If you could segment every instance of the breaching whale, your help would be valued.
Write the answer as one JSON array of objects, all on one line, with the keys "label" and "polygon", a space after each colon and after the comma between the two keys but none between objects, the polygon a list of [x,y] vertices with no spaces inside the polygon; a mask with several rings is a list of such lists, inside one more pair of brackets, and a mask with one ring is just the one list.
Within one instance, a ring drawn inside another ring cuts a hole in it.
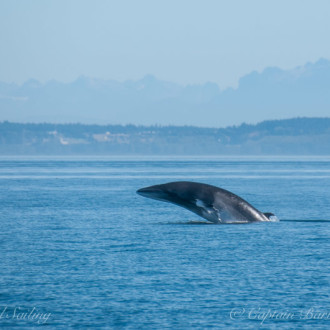
[{"label": "breaching whale", "polygon": [[242,198],[229,191],[207,184],[184,181],[180,181],[163,184],[155,185],[137,190],[137,194],[150,198],[175,204],[185,208],[195,213],[205,219],[214,223],[245,223],[259,221],[279,221],[272,213],[262,213]]}]

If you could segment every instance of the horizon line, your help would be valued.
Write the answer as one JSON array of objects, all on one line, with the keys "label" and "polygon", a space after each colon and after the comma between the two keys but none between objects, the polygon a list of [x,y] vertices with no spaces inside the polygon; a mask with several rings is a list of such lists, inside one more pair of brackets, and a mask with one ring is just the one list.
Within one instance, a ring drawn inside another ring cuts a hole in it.
[{"label": "horizon line", "polygon": [[113,126],[125,127],[132,126],[136,127],[157,128],[166,128],[170,127],[181,128],[187,128],[210,129],[220,129],[237,128],[243,126],[257,126],[263,123],[270,122],[290,121],[295,120],[311,120],[315,119],[320,120],[330,120],[330,116],[326,117],[316,117],[299,116],[295,117],[286,118],[278,119],[266,119],[253,124],[254,123],[249,123],[243,122],[237,125],[231,125],[223,127],[200,126],[190,125],[174,125],[170,124],[164,125],[160,124],[144,125],[135,124],[131,123],[123,124],[97,124],[91,123],[69,122],[65,123],[45,122],[13,122],[6,120],[0,121],[0,125],[6,124],[15,125],[56,125],[63,126],[67,125],[94,126],[102,127]]}]

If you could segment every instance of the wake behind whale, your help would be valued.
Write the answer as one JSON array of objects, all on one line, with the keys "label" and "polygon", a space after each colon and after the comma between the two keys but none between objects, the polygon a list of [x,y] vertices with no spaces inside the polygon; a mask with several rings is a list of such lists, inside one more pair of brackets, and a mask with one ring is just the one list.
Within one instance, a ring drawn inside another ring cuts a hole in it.
[{"label": "wake behind whale", "polygon": [[268,222],[273,221],[279,221],[273,213],[262,213],[242,198],[227,190],[210,185],[201,183],[184,181],[179,181],[156,185],[144,188],[138,190],[137,193],[145,197],[175,204],[185,208],[191,211],[205,219],[214,223],[246,223],[260,221]]}]

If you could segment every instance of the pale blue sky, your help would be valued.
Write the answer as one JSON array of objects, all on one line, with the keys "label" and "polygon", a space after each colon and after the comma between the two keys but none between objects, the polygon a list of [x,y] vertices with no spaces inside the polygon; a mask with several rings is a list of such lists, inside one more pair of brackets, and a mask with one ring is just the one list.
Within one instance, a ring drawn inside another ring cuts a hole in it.
[{"label": "pale blue sky", "polygon": [[164,1],[138,0],[89,0],[0,0],[0,81],[20,83],[30,78],[34,78],[44,81],[55,79],[61,81],[71,81],[82,75],[99,78],[120,80],[139,79],[150,73],[161,79],[186,84],[210,81],[218,83],[220,87],[235,86],[241,76],[255,70],[260,71],[268,66],[278,66],[284,69],[288,69],[322,57],[330,59],[330,1],[324,0],[305,1],[301,0],[272,1],[260,0],[239,1],[203,0],[168,0]]}]

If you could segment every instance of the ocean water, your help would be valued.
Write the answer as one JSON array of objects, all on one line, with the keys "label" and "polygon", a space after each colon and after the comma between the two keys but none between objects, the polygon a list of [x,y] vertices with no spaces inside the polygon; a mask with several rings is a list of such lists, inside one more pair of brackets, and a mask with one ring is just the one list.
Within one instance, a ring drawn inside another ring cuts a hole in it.
[{"label": "ocean water", "polygon": [[[330,327],[330,158],[214,158],[210,157],[180,158],[171,157],[155,158],[146,157],[116,158],[12,158],[1,157],[0,162],[0,236],[1,256],[0,279],[0,326],[9,329],[15,327],[141,329],[268,328],[304,328],[325,329]],[[135,193],[140,187],[177,180],[188,180],[212,184],[234,192],[262,211],[274,212],[281,221],[277,223],[259,223],[235,225],[205,224],[197,215],[177,206],[144,198]]]}]

